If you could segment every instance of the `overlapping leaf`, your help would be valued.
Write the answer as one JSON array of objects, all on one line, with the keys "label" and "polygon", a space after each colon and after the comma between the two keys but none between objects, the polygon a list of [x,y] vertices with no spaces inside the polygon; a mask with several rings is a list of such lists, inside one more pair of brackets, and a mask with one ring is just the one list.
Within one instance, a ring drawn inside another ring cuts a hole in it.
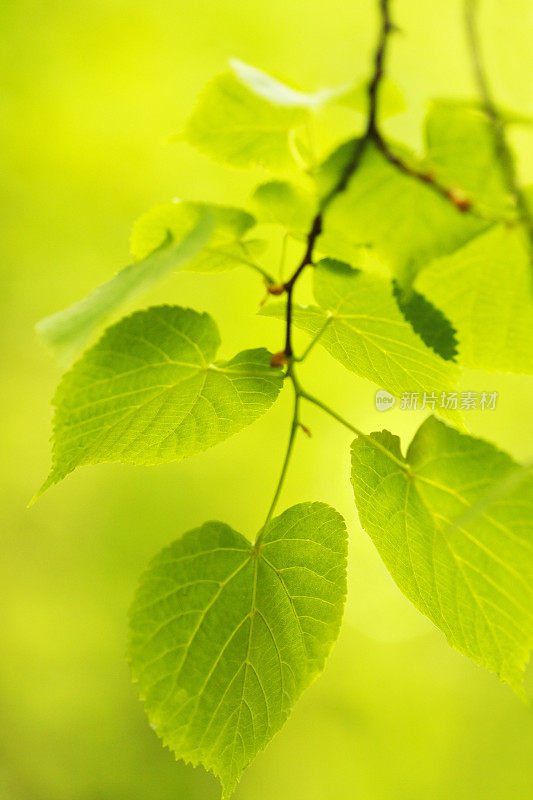
[{"label": "overlapping leaf", "polygon": [[458,187],[474,200],[478,209],[497,218],[512,215],[513,207],[503,175],[491,122],[483,111],[471,105],[453,101],[440,100],[432,103],[425,121],[426,158],[431,171],[441,183],[451,188]]},{"label": "overlapping leaf", "polygon": [[[486,227],[487,222],[461,211],[423,182],[401,172],[370,142],[365,147],[357,169],[344,192],[334,199],[324,216],[323,235],[318,243],[319,251],[351,262],[363,244],[370,248],[375,258],[384,263],[402,286],[409,286],[420,268],[436,257],[452,252]],[[335,184],[359,143],[347,142],[326,161],[317,175],[319,190],[326,195]],[[401,151],[406,161],[413,161],[413,156]]]},{"label": "overlapping leaf", "polygon": [[401,453],[399,439],[386,431],[371,434],[377,446],[363,439],[355,440],[352,449],[352,481],[360,520],[401,591],[444,632],[450,644],[475,661],[493,671],[520,693],[522,677],[533,641],[533,477],[526,473],[507,455],[486,442],[460,433],[430,417],[419,429],[404,459]]},{"label": "overlapping leaf", "polygon": [[252,197],[252,208],[261,222],[278,224],[286,228],[289,232],[297,237],[307,234],[310,228],[318,206],[317,198],[309,191],[293,183],[285,181],[271,181],[258,186]]},{"label": "overlapping leaf", "polygon": [[62,379],[53,402],[55,406],[52,470],[41,491],[58,482],[78,466],[106,462],[123,462],[137,464],[153,464],[180,460],[209,448],[242,429],[268,410],[278,396],[283,380],[281,372],[270,367],[270,354],[264,349],[243,351],[228,362],[214,363],[220,340],[216,325],[208,315],[177,307],[162,306],[134,313],[108,329],[103,336]]},{"label": "overlapping leaf", "polygon": [[248,265],[256,266],[255,260],[265,249],[265,241],[247,236],[256,222],[252,215],[238,208],[201,203],[175,201],[157,206],[140,217],[134,225],[131,238],[131,251],[136,262],[126,267],[79,302],[41,321],[37,326],[38,333],[63,361],[70,361],[85,344],[93,332],[126,303],[162,280],[174,270],[217,271]]},{"label": "overlapping leaf", "polygon": [[247,212],[234,207],[200,203],[174,201],[153,207],[138,219],[133,228],[130,241],[131,254],[137,259],[143,259],[155,249],[159,247],[169,233],[176,240],[181,240],[196,218],[206,213],[213,217],[213,230],[209,239],[198,253],[183,265],[189,270],[204,272],[226,270],[247,264],[263,252],[266,242],[248,236],[255,223],[254,217]]},{"label": "overlapping leaf", "polygon": [[436,260],[420,273],[415,285],[427,298],[445,313],[457,331],[459,362],[471,368],[502,372],[533,373],[533,296],[531,288],[531,271],[525,233],[517,226],[498,225],[493,227],[452,254]]},{"label": "overlapping leaf", "polygon": [[[398,398],[403,392],[418,393],[421,407],[424,396],[434,393],[437,399],[445,392],[453,391],[458,377],[458,369],[456,365],[441,358],[418,337],[400,311],[394,298],[391,283],[377,276],[357,271],[345,264],[325,259],[316,266],[314,274],[314,293],[319,306],[295,307],[293,313],[294,324],[314,337],[322,331],[319,341],[332,356],[353,372],[374,382]],[[263,314],[284,319],[284,304],[273,304],[265,307]],[[459,423],[460,417],[458,412],[441,410]]]},{"label": "overlapping leaf", "polygon": [[239,533],[219,522],[210,522],[184,536],[158,555],[142,578],[131,612],[130,662],[149,718],[157,733],[177,757],[212,770],[222,781],[225,799],[233,792],[243,770],[285,722],[297,698],[324,666],[324,662],[338,634],[345,600],[347,543],[343,520],[334,510],[322,503],[303,503],[288,510],[265,526],[261,545],[255,548]]},{"label": "overlapping leaf", "polygon": [[444,359],[448,360],[456,358],[458,344],[455,331],[448,318],[424,296],[412,289],[405,293],[395,284],[394,291],[397,302],[404,316],[423,341]]}]

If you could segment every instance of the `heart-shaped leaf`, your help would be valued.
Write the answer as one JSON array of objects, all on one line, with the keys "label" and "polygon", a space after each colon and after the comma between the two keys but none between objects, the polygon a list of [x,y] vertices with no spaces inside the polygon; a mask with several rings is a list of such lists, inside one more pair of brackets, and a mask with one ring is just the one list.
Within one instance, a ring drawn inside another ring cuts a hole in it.
[{"label": "heart-shaped leaf", "polygon": [[177,757],[210,770],[222,780],[225,799],[233,792],[243,770],[283,725],[300,694],[320,671],[338,634],[345,602],[347,546],[345,524],[338,513],[323,503],[305,503],[292,507],[266,525],[257,546],[252,543],[222,522],[211,522],[185,534],[156,557],[142,578],[131,611],[130,661],[151,725]]},{"label": "heart-shaped leaf", "polygon": [[39,493],[61,480],[78,466],[106,462],[149,464],[177,461],[207,449],[242,429],[267,411],[276,399],[283,383],[283,373],[270,367],[270,354],[264,349],[243,351],[228,362],[214,363],[220,340],[216,325],[209,315],[173,306],[162,306],[136,312],[108,329],[100,341],[86,352],[78,363],[63,377],[53,401],[55,406],[53,460],[51,473]]},{"label": "heart-shaped leaf", "polygon": [[431,417],[420,427],[403,459],[398,438],[387,431],[371,434],[377,446],[364,439],[355,440],[352,450],[352,482],[361,524],[369,535],[398,586],[414,605],[443,631],[451,645],[480,664],[495,672],[522,695],[521,680],[533,642],[533,529],[531,523],[533,484],[531,474],[489,443],[461,433]]}]

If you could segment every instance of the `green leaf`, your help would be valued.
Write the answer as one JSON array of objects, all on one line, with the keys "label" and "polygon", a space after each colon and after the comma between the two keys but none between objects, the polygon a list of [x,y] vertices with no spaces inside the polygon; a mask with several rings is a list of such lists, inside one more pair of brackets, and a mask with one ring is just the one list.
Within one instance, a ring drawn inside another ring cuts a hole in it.
[{"label": "green leaf", "polygon": [[477,208],[493,216],[500,217],[512,214],[513,206],[501,169],[491,122],[483,111],[474,107],[452,101],[441,100],[433,102],[425,121],[425,134],[427,158],[430,169],[441,183],[449,188],[458,187],[474,200]]},{"label": "green leaf", "polygon": [[186,127],[185,135],[189,143],[213,159],[229,166],[247,168],[259,165],[274,171],[294,170],[295,164],[293,149],[291,145],[291,132],[297,127],[305,123],[310,113],[308,105],[281,103],[275,98],[265,97],[265,93],[256,94],[231,71],[216,77],[203,91]]},{"label": "green leaf", "polygon": [[[319,250],[333,256],[350,259],[352,252],[363,245],[371,247],[374,257],[385,265],[402,286],[409,286],[419,269],[433,258],[452,252],[486,227],[487,223],[469,214],[461,212],[448,201],[422,182],[402,173],[379,152],[372,143],[367,143],[358,167],[346,190],[333,201],[324,215],[323,236],[318,243]],[[358,143],[354,141],[344,144],[323,164],[316,177],[320,193],[324,195],[334,186]],[[402,150],[401,154],[407,162],[413,162],[413,157]]]},{"label": "green leaf", "polygon": [[53,465],[49,476],[39,493],[61,480],[78,466],[107,462],[118,462],[147,465],[181,460],[207,449],[233,435],[265,413],[275,401],[283,383],[283,373],[270,367],[270,355],[264,348],[241,352],[228,362],[214,363],[220,340],[216,325],[209,315],[173,306],[162,306],[136,312],[108,329],[98,343],[88,350],[61,381],[53,401],[55,408],[53,447]]},{"label": "green leaf", "polygon": [[177,757],[210,770],[222,780],[224,799],[231,795],[244,769],[282,726],[301,693],[321,671],[339,631],[345,599],[347,546],[345,525],[339,514],[323,503],[304,503],[291,508],[265,526],[261,546],[254,546],[240,534],[221,522],[210,522],[184,535],[156,557],[141,580],[131,611],[130,661],[151,725]]},{"label": "green leaf", "polygon": [[398,438],[386,431],[371,434],[376,444],[362,439],[355,440],[352,449],[352,481],[360,520],[398,586],[413,604],[442,630],[451,645],[478,663],[495,672],[522,696],[521,680],[533,641],[533,536],[532,517],[533,479],[507,455],[485,441],[460,433],[430,417],[419,429],[403,459]]},{"label": "green leaf", "polygon": [[170,232],[174,239],[180,240],[198,217],[206,213],[211,215],[214,221],[212,234],[209,240],[195,257],[184,263],[186,269],[200,272],[225,270],[248,264],[265,250],[266,243],[261,240],[245,238],[256,222],[253,216],[247,212],[233,207],[191,202],[174,201],[156,206],[144,214],[135,222],[130,239],[130,246],[133,257],[137,259],[143,259],[159,246]]},{"label": "green leaf", "polygon": [[447,317],[421,294],[413,290],[405,294],[399,286],[395,284],[394,292],[398,305],[404,316],[423,341],[445,360],[454,359],[457,354],[457,341],[455,331]]},{"label": "green leaf", "polygon": [[81,349],[92,335],[108,318],[128,301],[163,279],[169,273],[194,259],[210,239],[214,224],[214,217],[207,210],[190,217],[187,225],[179,233],[179,238],[170,236],[168,227],[164,229],[152,248],[141,256],[142,260],[128,266],[77,303],[40,321],[36,327],[41,338],[55,353],[63,363],[68,363]]},{"label": "green leaf", "polygon": [[452,254],[434,261],[420,273],[415,284],[417,289],[444,313],[457,331],[458,344],[458,361],[468,367],[493,371],[531,374],[533,370],[533,301],[528,250],[524,232],[517,226],[497,225]]},{"label": "green leaf", "polygon": [[[319,306],[295,307],[293,313],[294,324],[314,337],[322,331],[319,341],[333,357],[350,370],[370,380],[397,397],[406,392],[418,392],[422,403],[424,392],[438,396],[442,393],[453,391],[458,378],[458,367],[450,361],[443,360],[418,337],[400,311],[394,297],[391,283],[379,277],[355,270],[345,264],[327,259],[319,262],[314,271],[314,293]],[[284,306],[279,303],[265,306],[262,314],[284,319]],[[460,424],[462,418],[459,412],[442,409],[441,412]]]},{"label": "green leaf", "polygon": [[251,199],[253,209],[260,221],[267,223],[280,224],[297,237],[308,233],[318,209],[317,199],[308,191],[293,183],[282,181],[271,181],[257,187]]},{"label": "green leaf", "polygon": [[[350,84],[339,87],[320,89],[309,94],[239,60],[230,61],[231,70],[215,78],[203,91],[185,129],[185,137],[189,143],[215,160],[229,166],[247,168],[260,165],[274,172],[292,171],[301,161],[301,148],[297,143],[298,130],[325,107],[333,103],[341,104],[359,110],[366,107],[367,100],[360,88]],[[399,94],[394,90],[386,91],[393,108],[397,107]]]}]

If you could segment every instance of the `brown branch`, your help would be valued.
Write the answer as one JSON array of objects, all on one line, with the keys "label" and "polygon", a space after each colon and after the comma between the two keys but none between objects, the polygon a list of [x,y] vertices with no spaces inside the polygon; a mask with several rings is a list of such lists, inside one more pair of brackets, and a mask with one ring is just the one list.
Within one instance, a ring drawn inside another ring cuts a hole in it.
[{"label": "brown branch", "polygon": [[394,153],[377,130],[372,137],[372,140],[385,158],[402,173],[427,185],[443,198],[450,202],[461,212],[471,212],[478,216],[482,216],[472,206],[472,202],[464,192],[458,188],[449,188],[440,183],[430,171],[420,170],[413,166],[406,163],[398,156]]}]

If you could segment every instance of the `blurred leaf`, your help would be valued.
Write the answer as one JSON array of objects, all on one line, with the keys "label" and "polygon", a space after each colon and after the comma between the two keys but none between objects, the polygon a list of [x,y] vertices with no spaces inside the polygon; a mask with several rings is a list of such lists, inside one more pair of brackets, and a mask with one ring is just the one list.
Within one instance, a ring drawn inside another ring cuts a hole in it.
[{"label": "blurred leaf", "polygon": [[[456,365],[441,358],[418,337],[400,311],[394,297],[390,281],[355,270],[345,264],[327,259],[319,262],[314,271],[314,293],[319,306],[297,307],[293,309],[293,324],[315,337],[322,331],[319,341],[331,355],[352,372],[370,380],[397,397],[406,392],[419,392],[421,401],[425,392],[439,394],[453,390],[456,385],[459,371]],[[285,304],[272,304],[265,307],[262,314],[285,319]],[[442,409],[442,413],[460,423],[462,418],[458,411]]]},{"label": "blurred leaf", "polygon": [[[498,104],[497,109],[500,118],[504,124],[511,125],[522,125],[527,126],[533,124],[533,116],[527,113],[519,112],[504,106]],[[448,105],[460,109],[473,110],[485,114],[483,103],[479,99],[461,98],[433,98],[431,102],[437,105]]]},{"label": "blurred leaf", "polygon": [[[425,184],[399,171],[370,142],[365,148],[357,170],[345,191],[334,200],[324,215],[324,235],[319,242],[318,248],[329,255],[349,255],[350,249],[359,249],[363,243],[372,247],[376,257],[383,261],[402,286],[409,286],[419,269],[435,257],[452,252],[486,227],[487,223],[467,213],[463,213]],[[347,162],[352,156],[358,141],[344,143],[323,163],[316,176],[320,193],[324,195],[335,185]],[[413,162],[413,157],[407,151],[396,149],[406,162]],[[331,250],[335,245],[343,248]]]},{"label": "blurred leaf", "polygon": [[459,187],[466,195],[474,200],[476,207],[491,215],[500,217],[512,214],[513,206],[500,165],[492,125],[484,112],[476,108],[452,101],[440,100],[432,103],[425,121],[425,134],[427,159],[430,171],[434,173],[439,182],[449,187]]},{"label": "blurred leaf", "polygon": [[422,295],[411,289],[406,295],[396,283],[394,287],[394,294],[401,311],[406,319],[428,347],[430,347],[445,360],[454,359],[457,354],[457,342],[454,329],[445,315]]},{"label": "blurred leaf", "polygon": [[450,255],[434,261],[420,273],[415,285],[418,290],[447,315],[457,332],[458,342],[458,361],[468,367],[490,371],[525,373],[533,373],[533,302],[528,251],[523,232],[516,226],[496,225]]},{"label": "blurred leaf", "polygon": [[173,270],[180,267],[194,259],[210,239],[215,221],[213,215],[205,210],[190,217],[187,224],[179,232],[179,240],[173,240],[174,232],[170,237],[168,227],[163,229],[160,238],[141,260],[124,268],[111,279],[97,288],[87,296],[73,305],[42,320],[37,324],[36,329],[42,339],[54,352],[63,363],[68,363],[85,345],[93,332],[128,301],[160,281]]},{"label": "blurred leaf", "polygon": [[173,306],[162,306],[136,312],[108,329],[103,336],[62,379],[53,401],[55,408],[52,469],[48,478],[37,496],[79,466],[107,462],[150,464],[178,461],[212,447],[248,425],[268,410],[276,399],[283,382],[283,374],[270,367],[270,353],[262,349],[241,352],[229,362],[213,363],[220,343],[217,327],[209,315]]},{"label": "blurred leaf", "polygon": [[209,83],[202,93],[184,132],[188,142],[213,159],[229,166],[247,168],[258,165],[274,171],[285,171],[296,167],[290,140],[290,132],[309,118],[309,106],[282,104],[255,93],[230,71],[217,77]]},{"label": "blurred leaf", "polygon": [[293,183],[282,181],[271,181],[257,187],[252,197],[252,206],[259,220],[263,222],[280,224],[289,231],[298,234],[307,234],[311,226],[313,219],[317,212],[317,200],[310,192]]},{"label": "blurred leaf", "polygon": [[156,206],[142,215],[134,224],[130,240],[131,254],[137,259],[143,259],[163,242],[168,231],[177,240],[182,238],[196,218],[205,213],[211,214],[214,222],[212,235],[201,251],[185,264],[186,269],[196,271],[219,271],[234,268],[248,263],[264,251],[266,243],[261,240],[244,238],[257,222],[253,216],[245,211],[234,207],[190,202],[174,201]]},{"label": "blurred leaf", "polygon": [[344,522],[338,513],[323,503],[305,503],[292,507],[266,525],[260,546],[254,547],[240,534],[221,522],[210,522],[184,535],[156,557],[142,578],[131,611],[130,657],[132,672],[153,728],[177,757],[215,772],[223,784],[223,798],[230,797],[244,769],[282,726],[301,693],[321,671],[340,629],[346,593],[347,540]]},{"label": "blurred leaf", "polygon": [[[519,468],[512,459],[485,441],[458,432],[431,417],[419,429],[408,450],[405,470],[383,452],[361,438],[352,445],[352,482],[360,520],[401,591],[444,632],[450,644],[478,663],[495,672],[523,697],[522,677],[533,641],[533,530],[531,524],[533,479],[516,482],[503,496],[496,488]],[[386,431],[372,434],[372,438],[403,462],[399,439]],[[468,512],[495,487],[495,498],[469,517]]]}]

